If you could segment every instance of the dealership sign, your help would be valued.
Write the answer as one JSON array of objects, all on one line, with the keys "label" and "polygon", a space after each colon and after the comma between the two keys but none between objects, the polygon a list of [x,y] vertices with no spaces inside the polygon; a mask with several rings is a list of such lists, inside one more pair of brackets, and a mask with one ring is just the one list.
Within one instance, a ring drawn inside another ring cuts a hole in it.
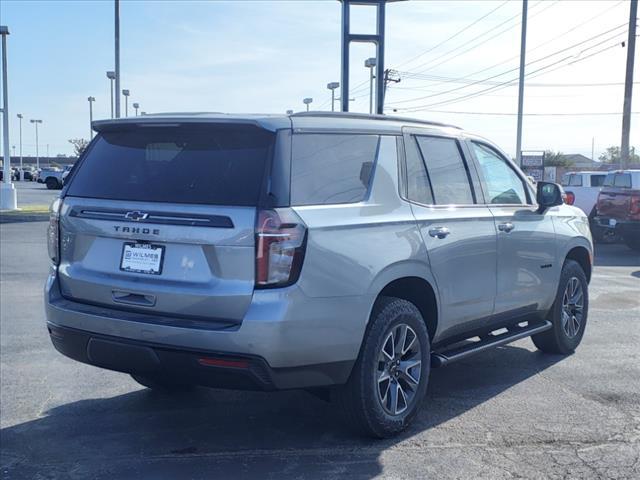
[{"label": "dealership sign", "polygon": [[531,177],[537,181],[542,181],[544,178],[544,152],[532,152],[528,153],[522,152],[521,157],[521,167],[525,174]]}]

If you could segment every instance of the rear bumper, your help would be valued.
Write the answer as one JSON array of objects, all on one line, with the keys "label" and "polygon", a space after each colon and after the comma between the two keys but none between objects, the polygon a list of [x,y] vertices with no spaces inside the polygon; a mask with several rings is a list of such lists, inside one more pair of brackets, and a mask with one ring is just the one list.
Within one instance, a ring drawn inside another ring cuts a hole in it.
[{"label": "rear bumper", "polygon": [[[595,224],[602,228],[614,230],[617,234],[631,236],[636,236],[640,235],[640,221],[633,221],[612,219],[611,217],[601,216],[594,217]],[[611,224],[611,220],[615,221],[614,225]]]},{"label": "rear bumper", "polygon": [[217,352],[208,352],[180,349],[169,346],[138,341],[126,340],[58,326],[48,322],[47,326],[53,346],[62,354],[77,361],[95,366],[125,373],[154,376],[170,379],[174,378],[182,382],[218,388],[267,391],[294,388],[307,388],[333,384],[336,380],[347,379],[354,362],[339,362],[284,369],[273,369],[262,358],[233,355]]},{"label": "rear bumper", "polygon": [[[273,389],[304,388],[345,383],[357,358],[369,311],[369,298],[363,297],[308,298],[295,286],[285,289],[257,290],[240,326],[221,328],[219,324],[180,324],[179,320],[167,322],[152,315],[127,312],[69,301],[61,296],[56,277],[53,273],[48,279],[45,290],[45,310],[47,323],[52,332],[59,332],[58,338],[52,333],[52,341],[60,352],[79,361],[114,370],[135,373],[142,368],[152,367],[158,372],[185,373],[194,376],[194,383],[219,387]],[[239,358],[248,361],[250,368],[240,371],[236,368],[224,370],[198,364],[199,355],[228,358]],[[89,350],[96,342],[113,357],[113,361],[96,360]],[[133,355],[124,361],[116,360],[119,356],[126,357],[120,345],[141,347],[146,353],[136,348],[124,348]],[[227,381],[229,376],[238,377],[239,381]]]}]

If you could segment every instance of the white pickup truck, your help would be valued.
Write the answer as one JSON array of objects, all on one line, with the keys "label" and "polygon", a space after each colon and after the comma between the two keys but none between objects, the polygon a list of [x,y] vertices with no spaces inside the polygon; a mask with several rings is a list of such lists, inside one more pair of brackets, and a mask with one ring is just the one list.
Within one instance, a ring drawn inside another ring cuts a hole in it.
[{"label": "white pickup truck", "polygon": [[599,192],[607,175],[607,172],[601,171],[582,171],[578,172],[567,172],[562,177],[561,183],[567,196],[567,203],[574,205],[582,210],[590,219],[594,217],[595,213],[595,208]]}]

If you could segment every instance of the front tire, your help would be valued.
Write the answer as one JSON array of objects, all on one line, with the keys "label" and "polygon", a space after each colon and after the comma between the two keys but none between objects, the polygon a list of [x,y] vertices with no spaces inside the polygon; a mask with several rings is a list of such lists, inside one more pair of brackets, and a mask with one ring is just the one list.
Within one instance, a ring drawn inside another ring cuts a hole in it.
[{"label": "front tire", "polygon": [[337,390],[337,401],[350,424],[358,431],[372,437],[383,438],[395,435],[406,429],[415,416],[425,396],[430,372],[430,344],[426,325],[418,308],[409,301],[393,297],[382,297],[376,302],[370,321],[370,325],[363,341],[360,354],[347,384]]},{"label": "front tire", "polygon": [[54,178],[50,177],[46,179],[45,184],[47,188],[47,189],[51,190],[56,189],[58,188],[59,182]]},{"label": "front tire", "polygon": [[550,312],[550,319],[553,328],[532,336],[533,342],[538,349],[544,352],[565,355],[573,353],[580,343],[585,331],[588,314],[588,284],[586,275],[579,263],[573,260],[566,260],[563,266],[555,301]]}]

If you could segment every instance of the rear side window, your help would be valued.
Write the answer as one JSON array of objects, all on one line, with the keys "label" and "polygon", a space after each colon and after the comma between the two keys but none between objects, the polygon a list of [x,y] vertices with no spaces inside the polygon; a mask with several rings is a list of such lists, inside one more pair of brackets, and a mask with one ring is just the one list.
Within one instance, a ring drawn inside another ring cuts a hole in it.
[{"label": "rear side window", "polygon": [[256,206],[259,200],[266,166],[271,157],[275,134],[252,126],[185,125],[166,127],[160,126],[144,127],[134,126],[100,133],[75,172],[67,194],[73,196],[120,200],[245,206]]},{"label": "rear side window", "polygon": [[362,201],[366,196],[372,174],[379,141],[379,135],[353,134],[317,134],[297,134],[293,135],[291,175],[291,203],[298,206],[355,203]]},{"label": "rear side window", "polygon": [[465,205],[475,203],[470,184],[468,171],[457,144],[456,140],[448,138],[421,136],[416,136],[421,154],[425,162],[431,185],[435,204],[442,205],[454,204]]},{"label": "rear side window", "polygon": [[591,175],[591,186],[594,187],[599,187],[603,185],[606,175]]},{"label": "rear side window", "polygon": [[610,187],[631,188],[631,175],[626,173],[609,173],[606,178],[604,182],[604,186]]}]

